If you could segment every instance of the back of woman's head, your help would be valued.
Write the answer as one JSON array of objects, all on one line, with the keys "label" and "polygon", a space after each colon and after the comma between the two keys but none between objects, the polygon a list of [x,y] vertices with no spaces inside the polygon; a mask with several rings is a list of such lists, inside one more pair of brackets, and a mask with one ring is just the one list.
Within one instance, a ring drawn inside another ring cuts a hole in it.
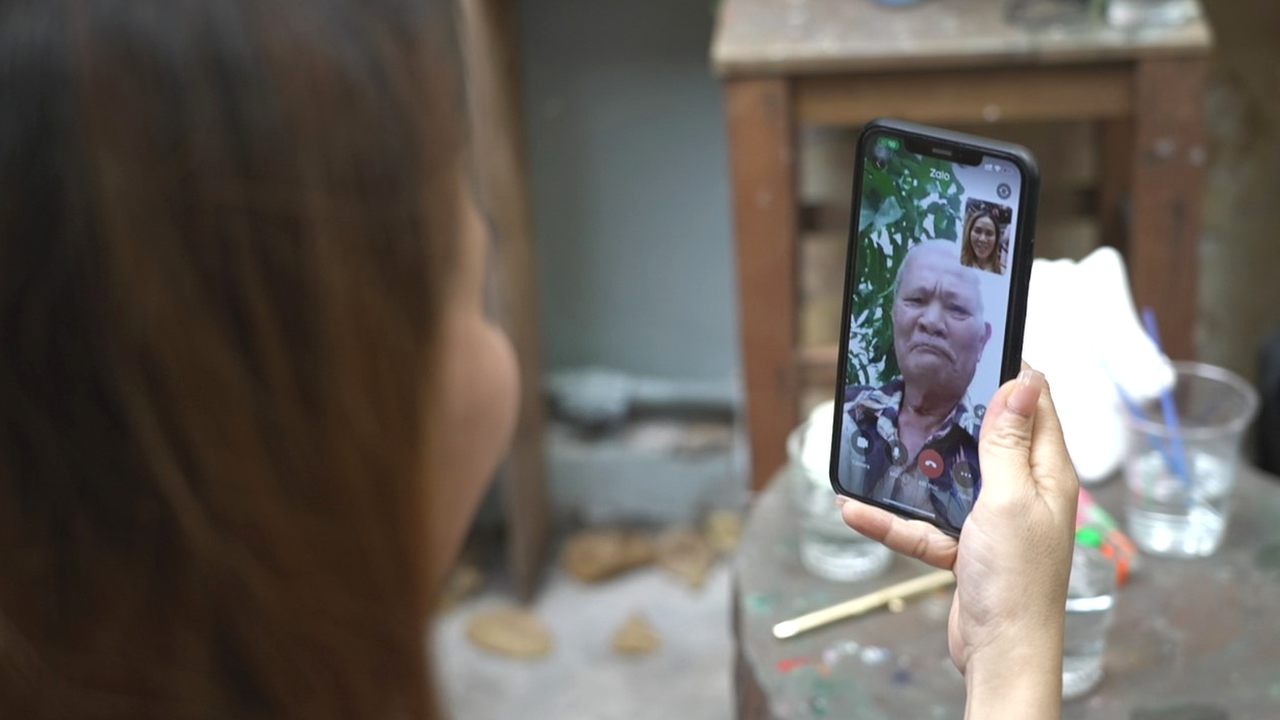
[{"label": "back of woman's head", "polygon": [[0,569],[0,718],[406,718],[431,714],[425,679],[420,471],[436,341],[455,227],[459,133],[450,12],[431,0],[36,0],[0,2]]}]

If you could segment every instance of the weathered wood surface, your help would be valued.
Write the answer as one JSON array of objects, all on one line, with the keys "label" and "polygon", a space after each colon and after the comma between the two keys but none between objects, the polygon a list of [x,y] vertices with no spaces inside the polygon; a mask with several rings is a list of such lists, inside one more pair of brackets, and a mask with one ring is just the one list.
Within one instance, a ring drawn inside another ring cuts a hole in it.
[{"label": "weathered wood surface", "polygon": [[[881,612],[829,626],[784,642],[769,634],[775,623],[931,570],[918,561],[896,558],[886,577],[850,584],[832,583],[809,575],[800,564],[798,548],[799,521],[779,481],[759,496],[746,524],[736,563],[734,628],[739,654],[735,678],[739,720],[959,718],[964,714],[964,684],[948,657],[946,627],[952,593],[943,590],[909,602],[902,613]],[[1103,682],[1091,696],[1064,704],[1063,720],[1130,718],[1280,718],[1280,643],[1275,642],[1280,620],[1280,486],[1277,479],[1246,467],[1238,477],[1233,513],[1223,548],[1211,558],[1187,560],[1143,556],[1140,571],[1116,595],[1114,623],[1108,635]],[[1116,518],[1122,519],[1126,487],[1119,477],[1090,491]]]},{"label": "weathered wood surface", "polygon": [[710,56],[715,70],[724,75],[784,75],[992,65],[1081,63],[1125,61],[1148,57],[1207,54],[1213,40],[1209,26],[1201,20],[1177,28],[1136,32],[1114,29],[1099,23],[1082,27],[1031,31],[1005,22],[1006,0],[932,0],[910,7],[892,8],[866,0],[723,0]]}]

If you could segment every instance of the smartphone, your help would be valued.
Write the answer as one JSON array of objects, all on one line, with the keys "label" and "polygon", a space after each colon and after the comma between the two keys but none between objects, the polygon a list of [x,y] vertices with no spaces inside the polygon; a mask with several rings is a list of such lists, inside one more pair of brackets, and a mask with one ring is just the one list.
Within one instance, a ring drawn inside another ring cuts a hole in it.
[{"label": "smartphone", "polygon": [[846,267],[830,473],[835,492],[931,524],[957,537],[983,485],[977,442],[986,404],[1000,384],[1019,373],[1027,291],[1033,252],[1039,173],[1032,153],[1020,146],[901,121],[881,119],[864,127],[858,146]]}]

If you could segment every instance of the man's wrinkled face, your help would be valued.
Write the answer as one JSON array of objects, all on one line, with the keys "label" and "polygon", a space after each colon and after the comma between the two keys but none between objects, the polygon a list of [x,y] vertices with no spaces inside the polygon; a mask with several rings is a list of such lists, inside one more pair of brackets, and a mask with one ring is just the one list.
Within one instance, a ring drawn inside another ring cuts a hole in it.
[{"label": "man's wrinkled face", "polygon": [[960,265],[959,261],[944,250],[922,247],[908,256],[900,277],[892,312],[895,351],[906,386],[923,385],[930,391],[959,399],[972,381],[978,361],[991,334],[991,326],[984,321],[979,283],[974,270]]}]

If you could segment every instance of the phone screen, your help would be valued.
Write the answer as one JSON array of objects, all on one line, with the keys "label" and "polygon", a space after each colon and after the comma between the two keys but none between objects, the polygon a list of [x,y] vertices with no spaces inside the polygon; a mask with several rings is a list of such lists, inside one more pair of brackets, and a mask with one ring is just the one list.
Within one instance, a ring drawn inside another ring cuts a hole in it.
[{"label": "phone screen", "polygon": [[836,479],[844,492],[958,532],[983,486],[976,442],[987,402],[1000,384],[1010,306],[1023,180],[1019,164],[1007,157],[969,155],[965,164],[909,151],[904,137],[877,132],[864,140],[862,176],[851,251],[856,253],[850,281],[849,321],[843,346],[843,384],[837,398]]}]

